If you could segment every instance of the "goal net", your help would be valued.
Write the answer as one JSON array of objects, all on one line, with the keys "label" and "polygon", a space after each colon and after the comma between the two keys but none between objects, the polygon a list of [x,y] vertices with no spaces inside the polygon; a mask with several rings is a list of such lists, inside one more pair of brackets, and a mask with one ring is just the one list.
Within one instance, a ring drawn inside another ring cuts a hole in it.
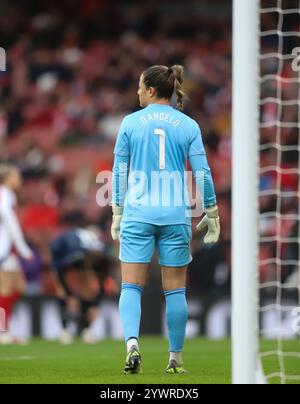
[{"label": "goal net", "polygon": [[300,383],[300,0],[233,0],[233,161],[232,268],[232,374],[234,383]]},{"label": "goal net", "polygon": [[293,382],[300,383],[300,220],[300,0],[260,0],[259,5],[260,61],[259,84],[259,138],[260,160],[259,209],[259,279],[260,298],[259,311],[260,356],[265,376],[268,382],[279,382],[283,384]]}]

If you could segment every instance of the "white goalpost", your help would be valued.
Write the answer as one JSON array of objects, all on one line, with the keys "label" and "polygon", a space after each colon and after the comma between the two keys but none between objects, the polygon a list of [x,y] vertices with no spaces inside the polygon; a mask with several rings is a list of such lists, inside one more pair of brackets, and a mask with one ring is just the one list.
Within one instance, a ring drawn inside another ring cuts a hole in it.
[{"label": "white goalpost", "polygon": [[[234,384],[251,384],[278,381],[283,384],[290,382],[300,382],[300,221],[300,0],[233,0],[233,188],[232,231],[233,235],[232,252],[232,379]],[[273,345],[259,343],[265,339],[271,341]],[[266,365],[263,372],[261,364]]]},{"label": "white goalpost", "polygon": [[232,232],[233,236],[232,249],[233,253],[232,296],[232,356],[233,382],[239,384],[249,383],[254,384],[255,380],[257,341],[257,332],[256,328],[257,320],[257,278],[258,256],[257,252],[258,240],[257,222],[258,198],[258,108],[257,100],[258,92],[257,80],[258,74],[258,0],[234,0],[233,5],[233,165]]}]

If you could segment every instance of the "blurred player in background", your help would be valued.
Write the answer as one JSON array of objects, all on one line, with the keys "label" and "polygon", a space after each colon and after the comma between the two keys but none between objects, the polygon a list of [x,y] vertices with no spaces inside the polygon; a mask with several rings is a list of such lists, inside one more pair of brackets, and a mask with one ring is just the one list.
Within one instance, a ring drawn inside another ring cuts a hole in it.
[{"label": "blurred player in background", "polygon": [[69,344],[73,342],[73,338],[79,329],[81,329],[83,342],[88,343],[96,343],[96,338],[91,327],[98,314],[99,304],[107,291],[113,289],[114,293],[118,293],[118,288],[109,274],[113,261],[106,253],[104,244],[100,241],[96,229],[92,229],[77,228],[68,231],[59,236],[52,244],[51,249],[53,261],[53,266],[57,272],[57,276],[59,283],[57,294],[60,299],[61,307],[62,320],[64,328],[61,337],[62,344]]},{"label": "blurred player in background", "polygon": [[[142,110],[125,117],[120,128],[114,153],[115,159],[113,174],[113,213],[112,236],[114,240],[120,239],[120,254],[122,277],[122,288],[119,305],[121,318],[127,346],[125,373],[139,373],[141,365],[141,356],[138,342],[141,313],[141,297],[147,274],[156,244],[159,254],[163,287],[166,300],[166,313],[169,341],[170,357],[166,372],[170,374],[185,373],[181,354],[183,349],[187,319],[186,284],[187,265],[191,262],[190,243],[192,234],[191,225],[191,209],[186,198],[186,191],[183,186],[187,159],[189,159],[197,183],[202,191],[201,180],[204,174],[204,198],[205,216],[197,227],[198,231],[208,226],[208,232],[204,239],[205,243],[214,243],[218,241],[220,232],[219,218],[213,181],[207,161],[199,127],[196,122],[181,112],[183,108],[183,66],[176,65],[169,68],[165,66],[153,66],[145,70],[140,77],[138,93]],[[154,173],[173,175],[168,204],[163,203],[164,186],[152,180]],[[175,91],[178,109],[173,108],[169,103]],[[181,201],[178,205],[178,196]]]},{"label": "blurred player in background", "polygon": [[9,325],[13,307],[20,297],[25,291],[26,285],[25,277],[23,273],[20,258],[27,260],[33,260],[33,254],[25,240],[15,211],[17,206],[17,199],[16,194],[20,189],[22,185],[22,180],[20,172],[17,167],[1,163],[0,168],[0,307],[4,308],[6,315],[6,325],[7,333],[0,333],[0,343],[7,344],[19,341],[14,341],[10,335],[9,329]]}]

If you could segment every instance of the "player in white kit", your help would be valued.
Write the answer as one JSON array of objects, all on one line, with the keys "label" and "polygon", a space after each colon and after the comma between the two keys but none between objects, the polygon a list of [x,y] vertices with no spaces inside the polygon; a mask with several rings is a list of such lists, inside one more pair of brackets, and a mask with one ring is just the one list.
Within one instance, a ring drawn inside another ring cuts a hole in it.
[{"label": "player in white kit", "polygon": [[18,168],[12,165],[4,164],[0,164],[0,307],[4,309],[6,317],[6,326],[7,332],[0,334],[0,343],[4,344],[12,342],[9,332],[9,322],[12,312],[13,306],[25,290],[26,284],[19,257],[28,260],[33,259],[33,254],[26,242],[23,235],[16,212],[17,199],[16,192],[22,187],[22,180],[20,172]]}]

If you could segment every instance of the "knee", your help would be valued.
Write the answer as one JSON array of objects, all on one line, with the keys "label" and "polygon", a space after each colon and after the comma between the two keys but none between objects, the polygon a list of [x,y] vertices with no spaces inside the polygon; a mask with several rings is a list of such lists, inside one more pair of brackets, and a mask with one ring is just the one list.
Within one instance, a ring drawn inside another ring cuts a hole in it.
[{"label": "knee", "polygon": [[185,288],[186,284],[186,268],[167,268],[163,267],[162,270],[162,282],[164,290],[167,291]]},{"label": "knee", "polygon": [[3,273],[0,276],[0,295],[3,297],[9,297],[13,291],[11,287],[10,281],[9,283]]}]

